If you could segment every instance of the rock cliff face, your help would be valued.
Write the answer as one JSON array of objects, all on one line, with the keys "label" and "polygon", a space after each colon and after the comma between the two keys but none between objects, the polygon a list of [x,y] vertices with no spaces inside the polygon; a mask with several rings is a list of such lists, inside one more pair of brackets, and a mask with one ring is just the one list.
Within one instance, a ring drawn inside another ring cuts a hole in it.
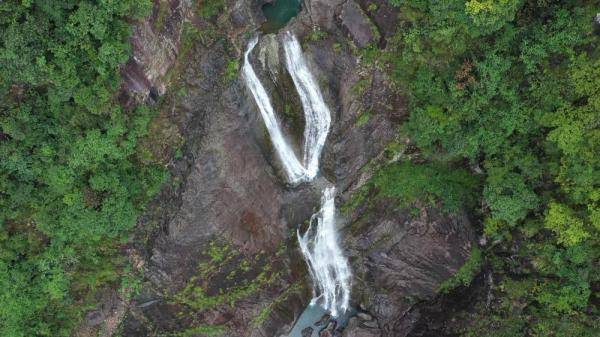
[{"label": "rock cliff face", "polygon": [[[213,18],[200,17],[189,0],[156,1],[153,17],[137,26],[132,39],[135,57],[123,68],[126,96],[157,99],[162,94],[161,116],[167,129],[173,127],[183,140],[181,154],[169,164],[173,182],[164,188],[141,221],[131,253],[145,278],[140,295],[132,300],[122,325],[122,336],[156,336],[160,335],[285,336],[310,298],[310,282],[295,239],[295,227],[307,221],[319,205],[319,182],[293,188],[287,185],[254,102],[236,71],[248,40],[263,22],[259,2],[229,1]],[[361,63],[359,49],[370,44],[384,45],[397,14],[383,2],[378,9],[367,9],[362,2],[330,0],[304,0],[302,12],[286,26],[301,39],[308,60],[332,112],[332,129],[322,157],[322,174],[337,185],[339,206],[349,200],[352,194],[366,182],[384,156],[388,143],[399,141],[397,129],[407,115],[405,96],[391,87],[384,70]],[[343,336],[407,336],[415,321],[407,313],[417,301],[433,297],[439,285],[459,268],[470,254],[471,237],[468,222],[464,215],[448,215],[431,206],[423,206],[417,216],[393,206],[393,200],[380,200],[348,210],[340,216],[340,237],[354,270],[352,303],[360,313],[348,323]],[[289,138],[299,145],[303,124],[297,95],[285,68],[279,35],[266,35],[252,54],[254,66],[269,92]],[[158,29],[155,22],[164,21]]]},{"label": "rock cliff face", "polygon": [[191,0],[163,0],[155,3],[151,17],[134,26],[133,37],[131,41],[134,56],[122,67],[121,72],[124,82],[130,93],[136,93],[143,96],[156,95],[163,95],[167,89],[163,80],[166,73],[174,64],[180,47],[183,24],[190,14]]}]

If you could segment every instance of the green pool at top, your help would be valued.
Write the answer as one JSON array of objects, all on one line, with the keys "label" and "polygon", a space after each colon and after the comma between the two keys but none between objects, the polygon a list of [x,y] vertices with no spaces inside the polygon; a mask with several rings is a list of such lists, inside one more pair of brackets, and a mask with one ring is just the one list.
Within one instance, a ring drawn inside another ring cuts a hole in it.
[{"label": "green pool at top", "polygon": [[300,0],[275,0],[274,2],[263,5],[262,10],[267,20],[261,29],[266,33],[276,32],[283,27],[295,16],[300,12],[301,8]]}]

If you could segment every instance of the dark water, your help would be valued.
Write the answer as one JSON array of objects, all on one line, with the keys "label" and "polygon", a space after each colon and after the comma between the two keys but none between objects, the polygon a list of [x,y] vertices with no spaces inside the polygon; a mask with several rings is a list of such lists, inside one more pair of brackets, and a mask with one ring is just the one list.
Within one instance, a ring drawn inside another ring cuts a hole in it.
[{"label": "dark water", "polygon": [[268,33],[274,33],[283,27],[294,17],[300,12],[301,8],[300,0],[275,0],[274,2],[263,5],[262,10],[267,20],[262,27],[263,32]]}]

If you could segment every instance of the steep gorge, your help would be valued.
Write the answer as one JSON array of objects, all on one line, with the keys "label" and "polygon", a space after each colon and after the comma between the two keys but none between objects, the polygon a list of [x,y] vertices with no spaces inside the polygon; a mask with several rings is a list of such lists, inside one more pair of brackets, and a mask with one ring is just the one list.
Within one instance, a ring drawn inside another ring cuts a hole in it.
[{"label": "steep gorge", "polygon": [[[228,67],[240,68],[249,39],[264,22],[259,3],[228,1],[219,14],[206,18],[197,14],[188,0],[157,1],[155,8],[167,3],[164,26],[156,29],[157,14],[136,28],[133,40],[135,57],[124,69],[127,96],[162,101],[163,133],[182,140],[181,155],[169,165],[173,183],[163,189],[142,219],[131,253],[145,277],[140,295],[127,304],[122,329],[123,336],[149,336],[158,335],[285,336],[311,298],[311,282],[296,239],[296,226],[306,223],[319,208],[322,188],[331,180],[338,192],[335,202],[345,210],[338,218],[339,239],[354,271],[351,305],[360,312],[341,333],[345,336],[407,336],[418,317],[410,310],[418,301],[434,297],[441,283],[457,271],[471,253],[472,235],[465,214],[448,214],[435,205],[417,203],[418,213],[408,207],[400,207],[390,198],[375,198],[349,206],[358,192],[380,166],[410,156],[408,142],[398,131],[408,108],[400,90],[391,86],[384,69],[363,62],[360,49],[371,43],[384,44],[393,22],[372,22],[356,1],[304,0],[302,12],[279,33],[261,37],[251,61],[274,106],[286,135],[290,135],[290,152],[301,148],[305,119],[301,114],[302,104],[286,66],[285,51],[279,42],[287,30],[299,37],[306,60],[331,111],[331,128],[321,156],[321,175],[314,184],[288,185],[288,177],[254,101],[238,73],[227,77]],[[390,10],[379,17],[392,21],[396,14]]]}]

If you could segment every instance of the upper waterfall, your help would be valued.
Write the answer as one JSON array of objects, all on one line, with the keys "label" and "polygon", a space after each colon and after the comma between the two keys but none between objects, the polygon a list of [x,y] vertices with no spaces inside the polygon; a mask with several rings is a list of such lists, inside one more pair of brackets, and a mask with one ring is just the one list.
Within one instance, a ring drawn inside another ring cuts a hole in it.
[{"label": "upper waterfall", "polygon": [[269,97],[257,76],[249,60],[249,55],[252,51],[258,42],[258,37],[254,37],[250,42],[244,56],[244,63],[242,69],[245,81],[251,92],[257,104],[264,122],[276,151],[281,159],[284,169],[291,183],[297,183],[311,180],[314,176],[309,174],[297,158],[292,149],[283,136],[281,129],[276,118],[274,110]]},{"label": "upper waterfall", "polygon": [[304,134],[304,149],[303,164],[307,172],[308,176],[313,177],[317,175],[319,168],[319,161],[321,153],[328,135],[331,122],[331,112],[325,103],[320,90],[315,80],[307,66],[299,43],[296,37],[288,31],[283,37],[287,68],[292,78],[300,98],[304,112],[306,123]]}]

